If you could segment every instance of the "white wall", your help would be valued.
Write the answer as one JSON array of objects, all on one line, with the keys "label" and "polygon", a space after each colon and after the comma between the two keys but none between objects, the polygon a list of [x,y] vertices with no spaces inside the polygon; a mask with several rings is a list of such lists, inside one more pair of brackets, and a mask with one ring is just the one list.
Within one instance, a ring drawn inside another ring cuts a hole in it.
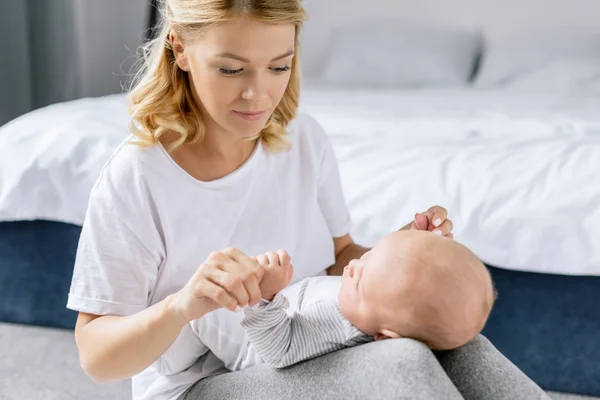
[{"label": "white wall", "polygon": [[393,21],[444,26],[481,27],[488,37],[505,37],[527,31],[537,31],[547,29],[567,29],[600,31],[600,0],[304,0],[304,5],[308,12],[310,20],[306,24],[303,36],[303,63],[306,74],[313,74],[326,53],[331,29],[337,26],[349,24],[359,21]]}]

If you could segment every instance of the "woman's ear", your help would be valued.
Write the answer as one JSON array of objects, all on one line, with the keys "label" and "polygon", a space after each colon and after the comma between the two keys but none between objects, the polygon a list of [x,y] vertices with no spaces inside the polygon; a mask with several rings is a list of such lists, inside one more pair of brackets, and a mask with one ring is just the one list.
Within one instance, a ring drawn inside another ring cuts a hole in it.
[{"label": "woman's ear", "polygon": [[185,48],[183,42],[177,33],[172,30],[169,35],[169,39],[171,43],[171,47],[175,58],[175,61],[180,69],[184,71],[189,71],[189,63],[187,57],[185,53]]}]

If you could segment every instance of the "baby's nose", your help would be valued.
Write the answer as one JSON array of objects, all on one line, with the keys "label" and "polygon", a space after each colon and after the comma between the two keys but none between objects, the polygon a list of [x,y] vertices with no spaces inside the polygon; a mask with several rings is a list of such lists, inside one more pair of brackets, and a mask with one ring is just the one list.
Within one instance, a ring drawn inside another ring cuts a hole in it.
[{"label": "baby's nose", "polygon": [[344,269],[346,273],[347,273],[349,277],[353,277],[354,272],[354,268],[352,262],[350,262]]}]

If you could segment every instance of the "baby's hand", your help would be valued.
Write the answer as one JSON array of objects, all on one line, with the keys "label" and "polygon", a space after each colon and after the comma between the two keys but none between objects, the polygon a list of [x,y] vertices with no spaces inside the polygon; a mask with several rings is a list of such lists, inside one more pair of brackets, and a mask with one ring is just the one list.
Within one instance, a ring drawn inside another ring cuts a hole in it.
[{"label": "baby's hand", "polygon": [[282,250],[278,250],[277,252],[270,252],[257,256],[256,259],[260,265],[264,268],[264,274],[259,286],[263,298],[271,302],[277,293],[289,285],[293,274],[293,269],[290,257],[286,251]]}]

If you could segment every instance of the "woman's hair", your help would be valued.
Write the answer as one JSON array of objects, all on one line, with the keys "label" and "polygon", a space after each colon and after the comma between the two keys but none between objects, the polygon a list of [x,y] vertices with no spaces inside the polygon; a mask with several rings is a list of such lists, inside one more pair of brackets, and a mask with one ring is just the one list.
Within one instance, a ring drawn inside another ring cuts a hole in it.
[{"label": "woman's hair", "polygon": [[130,96],[131,131],[137,138],[136,144],[145,147],[157,143],[164,134],[171,132],[180,136],[168,147],[171,150],[187,143],[194,143],[202,140],[204,136],[204,126],[199,109],[195,103],[187,73],[181,70],[176,63],[169,36],[171,31],[175,31],[184,42],[192,40],[203,28],[230,20],[236,16],[242,16],[273,24],[285,23],[294,24],[296,28],[295,55],[292,61],[290,79],[282,99],[258,136],[269,149],[278,149],[287,145],[285,126],[295,117],[298,106],[300,87],[299,54],[299,33],[306,16],[300,0],[160,0],[161,17],[157,36],[142,47],[140,67],[134,78]]}]

